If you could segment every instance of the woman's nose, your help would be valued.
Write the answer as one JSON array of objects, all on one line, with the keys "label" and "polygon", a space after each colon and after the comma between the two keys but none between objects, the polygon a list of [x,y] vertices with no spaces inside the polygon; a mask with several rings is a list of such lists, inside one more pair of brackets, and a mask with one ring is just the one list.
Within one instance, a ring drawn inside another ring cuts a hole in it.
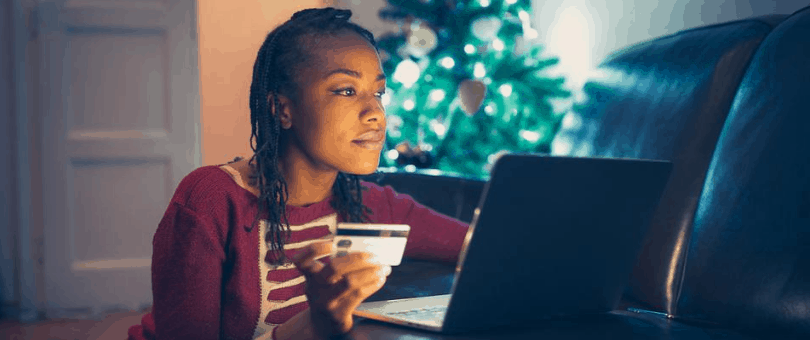
[{"label": "woman's nose", "polygon": [[385,124],[385,109],[379,98],[375,97],[369,104],[362,117],[364,122],[374,122],[374,121]]}]

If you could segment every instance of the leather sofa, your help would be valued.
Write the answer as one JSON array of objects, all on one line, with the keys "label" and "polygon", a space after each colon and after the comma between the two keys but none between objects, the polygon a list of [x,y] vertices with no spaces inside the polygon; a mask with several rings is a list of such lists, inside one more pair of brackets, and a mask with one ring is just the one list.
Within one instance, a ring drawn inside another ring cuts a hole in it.
[{"label": "leather sofa", "polygon": [[[572,109],[580,119],[556,135],[556,156],[621,157],[669,160],[675,165],[619,308],[602,320],[586,317],[541,325],[547,338],[752,339],[810,338],[810,140],[810,74],[810,6],[791,15],[764,16],[681,31],[615,52],[600,64],[598,74],[585,85],[586,100]],[[485,184],[479,180],[416,172],[384,174],[375,179],[445,214],[469,222]],[[407,260],[391,274],[387,285],[370,299],[375,300],[449,293],[453,278],[453,268],[436,264]],[[357,324],[357,333],[372,326],[367,321]]]}]

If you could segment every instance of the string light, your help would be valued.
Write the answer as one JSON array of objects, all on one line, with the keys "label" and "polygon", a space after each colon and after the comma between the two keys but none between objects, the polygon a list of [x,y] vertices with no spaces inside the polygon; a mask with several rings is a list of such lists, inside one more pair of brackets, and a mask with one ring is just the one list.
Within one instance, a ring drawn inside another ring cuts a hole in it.
[{"label": "string light", "polygon": [[403,101],[403,107],[406,111],[410,111],[414,109],[415,105],[414,101],[410,99]]},{"label": "string light", "polygon": [[470,54],[471,54],[475,53],[475,48],[474,46],[470,44],[466,44],[464,47],[464,49],[465,53]]},{"label": "string light", "polygon": [[430,122],[430,128],[435,132],[438,137],[442,137],[445,135],[446,131],[446,126],[440,123],[436,120],[435,119]]},{"label": "string light", "polygon": [[530,18],[528,13],[524,10],[520,10],[518,14],[519,19],[523,22],[528,22]]},{"label": "string light", "polygon": [[446,68],[449,69],[453,68],[455,64],[455,62],[452,58],[448,56],[441,59],[441,65]]},{"label": "string light", "polygon": [[446,94],[444,90],[440,89],[433,89],[435,90],[431,90],[429,95],[431,100],[436,102],[440,102],[445,99]]},{"label": "string light", "polygon": [[403,84],[406,88],[410,88],[419,78],[420,73],[420,69],[418,65],[413,61],[409,59],[405,59],[397,65],[393,76],[395,80]]},{"label": "string light", "polygon": [[509,84],[504,84],[499,87],[499,92],[505,97],[509,97],[512,93],[512,86]]},{"label": "string light", "polygon": [[495,109],[493,104],[491,103],[490,103],[485,106],[484,110],[486,114],[491,116],[495,113]]},{"label": "string light", "polygon": [[505,46],[503,41],[499,39],[495,39],[492,44],[494,49],[497,51],[502,51],[505,47]]},{"label": "string light", "polygon": [[571,138],[567,136],[563,136],[565,137],[560,137],[556,138],[552,141],[551,148],[552,154],[559,155],[568,155],[571,153],[573,146],[571,142]]},{"label": "string light", "polygon": [[538,132],[525,130],[521,130],[519,133],[519,136],[528,141],[532,143],[533,143],[537,142],[540,138],[541,136]]},{"label": "string light", "polygon": [[581,123],[580,119],[579,119],[578,115],[577,115],[573,113],[568,113],[562,120],[562,128],[565,129],[575,129],[579,127]]},{"label": "string light", "polygon": [[490,0],[479,0],[479,4],[483,7],[488,7],[490,4]]},{"label": "string light", "polygon": [[508,5],[512,5],[518,2],[516,1],[518,0],[505,0],[505,3]]},{"label": "string light", "polygon": [[482,78],[486,75],[486,71],[482,62],[476,62],[474,65],[474,76],[477,78]]}]

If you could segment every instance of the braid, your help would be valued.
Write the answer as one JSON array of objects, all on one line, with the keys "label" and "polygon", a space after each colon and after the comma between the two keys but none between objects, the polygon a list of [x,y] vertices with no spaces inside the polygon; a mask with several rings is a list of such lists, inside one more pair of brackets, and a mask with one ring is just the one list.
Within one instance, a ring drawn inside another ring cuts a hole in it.
[{"label": "braid", "polygon": [[[306,35],[328,35],[346,31],[357,33],[377,48],[373,34],[361,27],[348,21],[352,14],[350,10],[330,8],[306,9],[293,14],[292,18],[268,34],[258,53],[254,66],[250,91],[251,145],[254,154],[249,163],[253,170],[249,182],[259,188],[259,210],[253,224],[245,229],[250,232],[264,215],[268,220],[268,231],[264,241],[269,243],[274,265],[288,262],[283,250],[291,232],[286,212],[286,204],[288,197],[287,185],[278,168],[279,159],[280,119],[276,113],[281,112],[282,106],[278,98],[279,93],[296,99],[298,91],[293,73],[309,58],[305,46],[299,42]],[[371,210],[362,203],[363,188],[357,175],[339,173],[332,189],[333,197],[330,203],[343,220],[350,222],[366,222]]]}]

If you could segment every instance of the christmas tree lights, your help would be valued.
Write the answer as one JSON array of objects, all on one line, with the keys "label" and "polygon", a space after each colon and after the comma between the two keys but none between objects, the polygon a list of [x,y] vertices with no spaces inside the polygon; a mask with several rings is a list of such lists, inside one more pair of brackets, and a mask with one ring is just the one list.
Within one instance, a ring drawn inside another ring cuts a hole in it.
[{"label": "christmas tree lights", "polygon": [[564,78],[547,76],[546,70],[558,62],[557,58],[541,58],[542,47],[532,41],[539,35],[530,22],[531,0],[388,0],[388,6],[379,12],[382,18],[399,22],[401,32],[378,38],[385,73],[393,75],[383,99],[388,116],[388,139],[381,165],[409,170],[417,168],[432,168],[472,177],[487,178],[492,165],[499,155],[508,152],[548,152],[554,135],[560,126],[563,112],[554,112],[548,99],[569,97],[571,93],[563,88]]}]

